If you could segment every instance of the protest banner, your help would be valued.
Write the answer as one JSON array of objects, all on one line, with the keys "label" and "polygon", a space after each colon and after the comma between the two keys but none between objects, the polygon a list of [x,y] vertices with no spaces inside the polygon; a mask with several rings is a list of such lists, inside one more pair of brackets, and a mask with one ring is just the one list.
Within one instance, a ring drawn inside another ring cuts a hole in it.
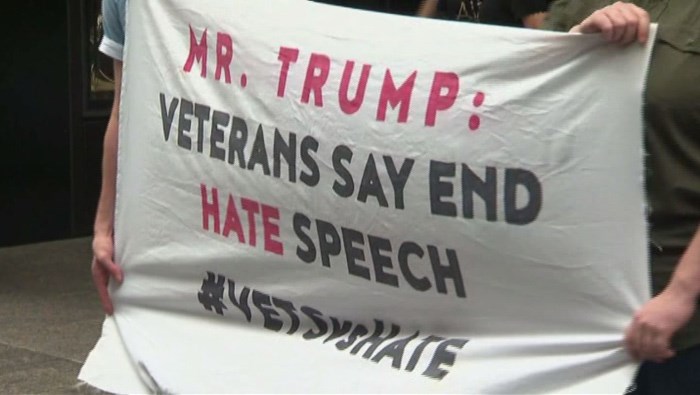
[{"label": "protest banner", "polygon": [[125,282],[111,289],[117,312],[105,322],[103,336],[82,369],[80,380],[110,392],[210,393],[214,392],[325,393],[385,392],[418,393],[622,393],[636,369],[622,347],[622,334],[634,310],[648,298],[647,249],[642,157],[642,94],[651,45],[620,48],[597,37],[457,23],[353,10],[296,0],[260,1],[230,0],[148,1],[130,2],[120,125],[118,193],[116,217],[116,259],[125,269]]}]

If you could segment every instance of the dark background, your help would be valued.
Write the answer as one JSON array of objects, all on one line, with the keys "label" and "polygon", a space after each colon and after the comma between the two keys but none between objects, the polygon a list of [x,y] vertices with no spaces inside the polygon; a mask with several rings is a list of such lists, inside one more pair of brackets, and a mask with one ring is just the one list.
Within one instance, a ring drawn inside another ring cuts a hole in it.
[{"label": "dark background", "polygon": [[[89,108],[85,106],[86,92],[84,59],[87,31],[85,16],[96,0],[77,0],[49,1],[25,0],[3,8],[3,30],[0,41],[0,247],[90,235],[100,184],[100,166],[103,135],[109,110],[109,103],[99,103]],[[327,0],[319,2],[382,12],[414,14],[420,0]]]}]

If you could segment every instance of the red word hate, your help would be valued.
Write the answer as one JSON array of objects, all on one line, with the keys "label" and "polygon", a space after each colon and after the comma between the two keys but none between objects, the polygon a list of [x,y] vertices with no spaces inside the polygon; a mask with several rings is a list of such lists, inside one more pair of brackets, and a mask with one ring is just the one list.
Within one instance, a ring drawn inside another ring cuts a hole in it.
[{"label": "red word hate", "polygon": [[[202,212],[202,226],[204,230],[213,232],[227,238],[234,232],[239,242],[253,247],[257,247],[257,227],[262,224],[263,232],[263,247],[265,251],[279,255],[283,255],[283,245],[278,239],[280,234],[278,222],[280,218],[279,209],[244,197],[235,197],[230,193],[221,200],[217,187],[209,189],[206,185],[200,184]],[[241,209],[244,216],[245,221],[241,221]],[[246,233],[243,229],[248,228]]]}]

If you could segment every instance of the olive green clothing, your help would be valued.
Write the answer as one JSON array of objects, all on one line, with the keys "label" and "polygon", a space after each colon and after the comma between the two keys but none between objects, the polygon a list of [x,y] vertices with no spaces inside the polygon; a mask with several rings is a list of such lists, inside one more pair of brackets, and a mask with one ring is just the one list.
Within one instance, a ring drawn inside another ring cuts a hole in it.
[{"label": "olive green clothing", "polygon": [[[653,50],[645,95],[645,142],[647,155],[646,178],[647,197],[650,211],[649,220],[650,228],[652,279],[654,294],[660,292],[667,283],[682,253],[697,230],[700,223],[700,0],[636,0],[631,2],[647,10],[653,22],[658,23],[657,41]],[[615,2],[614,0],[559,0],[553,4],[544,28],[566,32],[597,10]],[[674,340],[676,347],[684,348],[700,343],[700,318],[697,311],[693,320]]]},{"label": "olive green clothing", "polygon": [[[652,287],[655,294],[662,290],[670,280],[676,264],[680,258],[680,255],[658,254],[653,253],[651,257]],[[676,334],[673,340],[673,346],[677,349],[685,349],[696,345],[700,345],[700,310],[696,309],[695,313],[687,325],[678,332]]]}]

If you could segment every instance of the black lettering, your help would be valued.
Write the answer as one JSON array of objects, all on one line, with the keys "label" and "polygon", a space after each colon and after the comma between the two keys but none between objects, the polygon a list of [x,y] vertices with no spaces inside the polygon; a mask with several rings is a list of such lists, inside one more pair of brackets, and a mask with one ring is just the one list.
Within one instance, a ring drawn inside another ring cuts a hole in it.
[{"label": "black lettering", "polygon": [[381,336],[384,330],[384,325],[382,321],[375,319],[375,330],[372,335],[357,343],[350,352],[354,355],[358,353],[365,345],[369,344],[369,347],[362,356],[363,358],[368,359],[384,341],[396,337],[400,331],[400,327],[393,323],[389,334],[385,336]]},{"label": "black lettering", "polygon": [[430,197],[431,213],[437,215],[456,217],[457,213],[456,205],[452,202],[446,202],[441,199],[444,197],[452,197],[454,193],[453,183],[441,181],[442,177],[455,177],[456,167],[454,163],[448,163],[431,160],[429,173]]},{"label": "black lettering", "polygon": [[281,167],[282,157],[284,159],[288,169],[288,178],[290,182],[296,182],[296,135],[293,133],[289,133],[289,141],[286,142],[276,127],[275,131],[273,147],[273,176],[277,178],[281,178]]},{"label": "black lettering", "polygon": [[233,116],[231,123],[231,129],[229,137],[229,150],[228,163],[233,165],[236,161],[236,158],[238,158],[239,165],[241,168],[245,168],[246,159],[245,158],[244,150],[247,143],[248,135],[248,130],[246,122],[241,118]]},{"label": "black lettering", "polygon": [[300,174],[299,179],[305,184],[312,187],[318,185],[320,178],[320,174],[318,165],[313,157],[310,153],[313,152],[317,152],[319,145],[318,141],[314,138],[310,136],[306,136],[301,140],[300,156],[302,161],[305,165],[307,167],[308,173],[305,171]]},{"label": "black lettering", "polygon": [[225,135],[224,130],[220,127],[226,127],[229,123],[230,117],[227,113],[215,110],[212,117],[210,143],[210,157],[224,161],[226,160],[226,150],[220,147],[218,143],[223,143]]},{"label": "black lettering", "polygon": [[351,174],[347,168],[343,164],[343,160],[350,165],[353,155],[352,151],[346,145],[339,145],[333,150],[332,157],[333,166],[336,173],[344,182],[342,184],[336,180],[333,184],[333,190],[338,196],[346,198],[352,196],[354,189],[354,182]]},{"label": "black lettering", "polygon": [[446,252],[448,259],[448,265],[446,266],[441,265],[440,258],[436,246],[428,245],[428,251],[433,271],[435,277],[436,287],[439,293],[447,294],[446,279],[451,278],[454,283],[457,296],[464,298],[466,295],[462,275],[455,251],[451,249],[447,249]]},{"label": "black lettering", "polygon": [[319,311],[307,306],[303,306],[299,309],[305,314],[313,321],[319,331],[315,332],[311,329],[310,329],[303,334],[303,338],[307,340],[312,340],[324,336],[328,331],[328,325],[323,318],[323,314]]},{"label": "black lettering", "polygon": [[454,366],[456,353],[446,349],[451,346],[461,349],[465,346],[468,341],[467,339],[447,339],[439,344],[427,368],[422,375],[440,380],[443,378],[450,372],[440,367],[444,365],[449,366]]},{"label": "black lettering", "polygon": [[346,228],[341,228],[341,230],[346,258],[348,265],[348,273],[352,275],[364,278],[370,281],[370,273],[368,268],[357,263],[359,261],[365,261],[365,256],[364,249],[355,247],[354,243],[361,245],[364,243],[363,234],[355,230]]},{"label": "black lettering", "polygon": [[263,173],[266,175],[270,175],[270,170],[264,136],[264,131],[262,125],[259,125],[257,131],[256,136],[254,141],[250,159],[247,166],[248,170],[254,170],[256,165],[261,165],[263,169]]},{"label": "black lettering", "polygon": [[294,334],[298,330],[300,323],[299,317],[297,316],[296,311],[292,302],[285,300],[280,299],[273,297],[272,300],[274,306],[280,308],[288,314],[291,320],[290,328],[287,333],[288,335]]},{"label": "black lettering", "polygon": [[497,221],[497,172],[495,167],[486,167],[485,181],[483,180],[472,171],[467,165],[462,164],[462,183],[463,205],[463,216],[470,219],[474,218],[474,194],[478,195],[484,201],[486,208],[486,219],[489,221]]},{"label": "black lettering", "polygon": [[352,326],[352,322],[345,320],[343,321],[342,326],[338,319],[334,317],[330,317],[332,326],[332,331],[328,338],[325,339],[324,342],[325,343],[338,338],[350,332]]},{"label": "black lettering", "polygon": [[391,253],[392,249],[390,240],[374,236],[368,235],[369,246],[374,268],[375,278],[377,282],[393,286],[398,288],[398,278],[396,275],[386,272],[384,268],[393,268],[391,257],[386,255],[381,254],[382,250]]},{"label": "black lettering", "polygon": [[361,202],[366,203],[369,195],[373,196],[377,199],[378,203],[381,207],[388,207],[388,203],[378,174],[375,161],[373,155],[370,153],[365,167],[357,198]]},{"label": "black lettering", "polygon": [[304,251],[301,246],[297,246],[296,253],[298,258],[307,263],[311,263],[315,261],[316,257],[316,248],[310,236],[304,232],[304,229],[310,230],[311,222],[309,218],[300,213],[295,213],[293,217],[293,226],[295,233],[300,241],[307,247]]},{"label": "black lettering", "polygon": [[368,329],[361,324],[357,324],[350,335],[345,340],[339,341],[335,345],[338,350],[344,350],[348,348],[359,338],[368,334]]},{"label": "black lettering", "polygon": [[[211,110],[210,107],[203,104],[195,103],[194,112],[198,122],[197,131],[197,150],[199,153],[203,153],[204,133],[205,128],[204,123],[210,119]],[[228,123],[228,114],[226,114],[226,122],[225,127]]]},{"label": "black lettering", "polygon": [[417,346],[406,367],[405,370],[411,372],[414,370],[422,354],[425,349],[430,343],[443,341],[445,339],[437,336],[429,335]]},{"label": "black lettering", "polygon": [[166,142],[170,139],[169,138],[175,114],[180,100],[176,98],[172,98],[168,107],[166,111],[165,95],[162,93],[160,93],[160,98],[161,114],[163,130],[164,138]]},{"label": "black lettering", "polygon": [[237,307],[241,310],[241,312],[245,315],[247,322],[251,322],[251,311],[248,302],[248,297],[250,293],[250,289],[248,287],[244,287],[241,291],[238,300],[235,295],[235,282],[229,278],[228,283],[228,293],[230,301]]},{"label": "black lettering", "polygon": [[399,249],[398,258],[399,266],[404,277],[411,287],[419,291],[425,291],[431,288],[431,283],[426,277],[420,278],[414,275],[410,268],[408,261],[408,257],[411,255],[415,255],[419,258],[423,258],[424,252],[422,248],[417,244],[413,242],[404,242]]},{"label": "black lettering", "polygon": [[180,108],[178,130],[178,146],[185,149],[191,149],[191,137],[185,133],[190,132],[191,124],[191,119],[185,116],[192,116],[194,110],[193,103],[185,99],[181,100]]},{"label": "black lettering", "polygon": [[252,290],[252,300],[254,305],[256,306],[263,316],[264,320],[263,325],[267,329],[279,332],[283,326],[283,322],[275,317],[279,317],[279,312],[269,307],[272,307],[270,296],[256,290]]},{"label": "black lettering", "polygon": [[[504,197],[506,222],[510,224],[521,225],[525,225],[534,221],[538,216],[542,206],[543,197],[541,184],[536,175],[529,171],[521,169],[506,169],[505,174],[505,186]],[[518,184],[527,190],[529,199],[523,208],[517,208],[517,194]]]},{"label": "black lettering", "polygon": [[405,159],[401,167],[400,171],[397,172],[392,156],[384,156],[384,162],[394,190],[395,208],[398,209],[404,209],[404,189],[414,164],[414,159]]},{"label": "black lettering", "polygon": [[319,244],[319,250],[323,266],[330,267],[330,255],[336,256],[340,254],[341,248],[341,241],[338,233],[334,226],[330,223],[317,219],[316,222]]},{"label": "black lettering", "polygon": [[385,357],[390,357],[392,360],[392,367],[396,369],[401,369],[402,361],[406,346],[413,340],[419,336],[420,332],[416,331],[413,335],[400,339],[394,341],[390,343],[374,355],[371,360],[378,363]]}]

